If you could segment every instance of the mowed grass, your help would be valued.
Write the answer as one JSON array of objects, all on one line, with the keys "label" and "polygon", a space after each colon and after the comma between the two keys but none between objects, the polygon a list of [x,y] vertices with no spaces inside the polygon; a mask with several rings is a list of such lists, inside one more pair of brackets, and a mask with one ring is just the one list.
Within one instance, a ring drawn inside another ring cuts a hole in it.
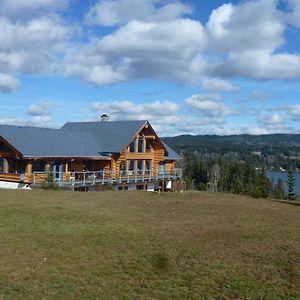
[{"label": "mowed grass", "polygon": [[195,192],[178,194],[172,193],[158,194],[143,192],[109,192],[87,193],[32,191],[9,191],[1,190],[0,198],[0,299],[206,299],[300,299],[300,207],[271,201],[232,195]]}]

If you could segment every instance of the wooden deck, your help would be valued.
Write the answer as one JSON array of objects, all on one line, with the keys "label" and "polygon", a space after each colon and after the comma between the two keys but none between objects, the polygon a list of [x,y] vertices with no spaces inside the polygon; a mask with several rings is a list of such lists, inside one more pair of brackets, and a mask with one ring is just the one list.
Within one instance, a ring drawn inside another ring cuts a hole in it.
[{"label": "wooden deck", "polygon": [[[108,184],[131,183],[143,183],[162,180],[178,180],[182,178],[182,169],[175,169],[169,172],[160,173],[160,172],[154,174],[150,171],[132,171],[125,174],[120,173],[118,177],[114,177],[114,172],[110,171],[81,172],[63,173],[54,173],[54,177],[58,184],[62,187],[77,187],[92,186],[101,184],[103,185]],[[46,173],[42,172],[33,172],[33,185],[39,185],[44,181],[46,177]]]}]

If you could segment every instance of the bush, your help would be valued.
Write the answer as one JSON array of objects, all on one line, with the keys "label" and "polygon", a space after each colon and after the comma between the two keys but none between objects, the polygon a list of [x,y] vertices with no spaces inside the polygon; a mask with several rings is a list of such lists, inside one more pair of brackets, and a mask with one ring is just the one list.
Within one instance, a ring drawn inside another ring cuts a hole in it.
[{"label": "bush", "polygon": [[113,191],[114,189],[113,185],[111,184],[107,184],[109,185],[103,185],[103,191]]},{"label": "bush", "polygon": [[41,187],[46,190],[54,190],[56,191],[60,189],[60,188],[57,182],[55,181],[53,172],[51,171],[49,172],[47,172],[47,176],[43,183],[42,183]]}]

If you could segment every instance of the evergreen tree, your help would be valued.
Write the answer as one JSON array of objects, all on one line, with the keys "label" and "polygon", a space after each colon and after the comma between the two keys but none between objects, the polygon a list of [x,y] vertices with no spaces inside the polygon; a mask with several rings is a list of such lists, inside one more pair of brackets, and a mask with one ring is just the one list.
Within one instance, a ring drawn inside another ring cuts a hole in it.
[{"label": "evergreen tree", "polygon": [[50,172],[47,172],[47,176],[42,184],[42,188],[46,190],[59,190],[60,188],[57,182],[55,181],[54,174],[52,171],[48,171]]},{"label": "evergreen tree", "polygon": [[266,175],[264,168],[263,168],[260,173],[259,176],[259,188],[261,192],[261,196],[264,198],[267,198],[269,195],[272,188],[269,180]]},{"label": "evergreen tree", "polygon": [[287,199],[292,201],[296,199],[295,188],[296,184],[296,180],[294,174],[293,174],[291,169],[288,171],[287,180],[286,182],[288,187],[288,192]]},{"label": "evergreen tree", "polygon": [[277,199],[284,199],[285,197],[285,188],[283,180],[280,177],[275,185],[274,190],[274,197]]}]

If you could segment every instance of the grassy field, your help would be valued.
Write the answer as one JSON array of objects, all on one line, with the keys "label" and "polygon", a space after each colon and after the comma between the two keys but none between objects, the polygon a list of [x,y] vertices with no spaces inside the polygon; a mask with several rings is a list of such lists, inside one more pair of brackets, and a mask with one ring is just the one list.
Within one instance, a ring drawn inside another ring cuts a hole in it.
[{"label": "grassy field", "polygon": [[0,192],[0,299],[206,299],[300,299],[300,207],[276,202],[226,194],[195,193],[173,194],[157,194],[142,192],[121,192],[85,193],[33,191],[4,191]]}]

